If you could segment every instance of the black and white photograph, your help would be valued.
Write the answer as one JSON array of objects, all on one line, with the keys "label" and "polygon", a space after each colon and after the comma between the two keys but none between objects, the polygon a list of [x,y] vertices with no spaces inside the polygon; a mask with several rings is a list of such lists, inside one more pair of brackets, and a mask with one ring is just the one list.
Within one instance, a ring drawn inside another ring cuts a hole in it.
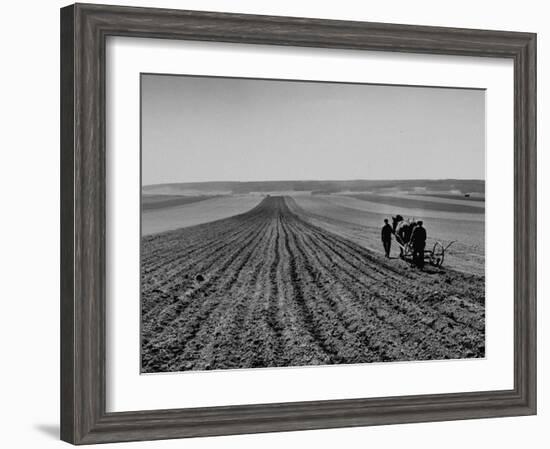
[{"label": "black and white photograph", "polygon": [[141,373],[156,373],[195,370],[239,369],[481,358],[485,355],[485,90],[476,89],[153,74],[141,74]]}]

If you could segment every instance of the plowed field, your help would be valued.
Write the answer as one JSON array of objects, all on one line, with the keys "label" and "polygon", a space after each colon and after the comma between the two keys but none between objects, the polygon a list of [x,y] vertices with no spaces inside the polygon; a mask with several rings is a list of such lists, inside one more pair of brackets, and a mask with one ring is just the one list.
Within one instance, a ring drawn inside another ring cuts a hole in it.
[{"label": "plowed field", "polygon": [[350,241],[311,224],[291,197],[270,196],[247,213],[214,222],[143,237],[141,269],[142,291],[142,372],[150,372],[288,366],[483,357],[485,353],[484,277],[447,270],[420,271],[397,259],[388,260]]}]

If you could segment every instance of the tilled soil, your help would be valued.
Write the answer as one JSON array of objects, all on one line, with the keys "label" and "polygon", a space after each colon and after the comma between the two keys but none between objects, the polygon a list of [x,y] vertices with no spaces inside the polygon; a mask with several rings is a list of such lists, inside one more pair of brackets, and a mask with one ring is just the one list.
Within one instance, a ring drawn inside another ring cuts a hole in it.
[{"label": "tilled soil", "polygon": [[314,225],[305,219],[291,197],[272,197],[266,198],[249,212],[219,221],[142,238],[141,270],[142,290],[141,316],[142,320],[142,372],[159,372],[240,368],[271,367],[485,357],[485,339],[484,277],[448,270],[419,270],[400,260],[388,260],[346,239]]}]

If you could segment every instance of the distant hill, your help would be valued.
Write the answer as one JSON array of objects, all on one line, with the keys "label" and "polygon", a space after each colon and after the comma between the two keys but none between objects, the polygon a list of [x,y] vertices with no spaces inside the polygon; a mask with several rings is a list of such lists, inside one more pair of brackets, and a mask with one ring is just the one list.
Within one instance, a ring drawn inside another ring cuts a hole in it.
[{"label": "distant hill", "polygon": [[210,182],[176,183],[160,184],[143,186],[142,190],[143,194],[166,194],[175,195],[179,194],[196,195],[229,194],[245,194],[254,192],[299,191],[316,193],[361,192],[369,191],[378,192],[395,190],[404,191],[423,191],[485,194],[485,180],[470,180],[442,179],[440,180],[376,180],[292,181],[260,181],[242,182],[232,181]]}]

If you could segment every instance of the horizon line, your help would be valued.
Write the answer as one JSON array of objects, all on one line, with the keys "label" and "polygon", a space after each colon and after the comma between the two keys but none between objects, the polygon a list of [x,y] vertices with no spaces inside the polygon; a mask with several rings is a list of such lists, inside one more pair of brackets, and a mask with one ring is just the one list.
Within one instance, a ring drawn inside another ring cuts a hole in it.
[{"label": "horizon line", "polygon": [[368,179],[364,178],[346,179],[287,179],[265,180],[248,180],[244,181],[226,180],[187,181],[179,181],[165,182],[150,184],[141,184],[142,188],[155,186],[179,184],[198,184],[231,183],[238,183],[242,184],[247,183],[258,183],[281,182],[355,182],[359,181],[374,182],[378,182],[397,181],[401,182],[414,181],[480,181],[485,182],[485,179],[477,178],[454,178],[388,178]]}]

